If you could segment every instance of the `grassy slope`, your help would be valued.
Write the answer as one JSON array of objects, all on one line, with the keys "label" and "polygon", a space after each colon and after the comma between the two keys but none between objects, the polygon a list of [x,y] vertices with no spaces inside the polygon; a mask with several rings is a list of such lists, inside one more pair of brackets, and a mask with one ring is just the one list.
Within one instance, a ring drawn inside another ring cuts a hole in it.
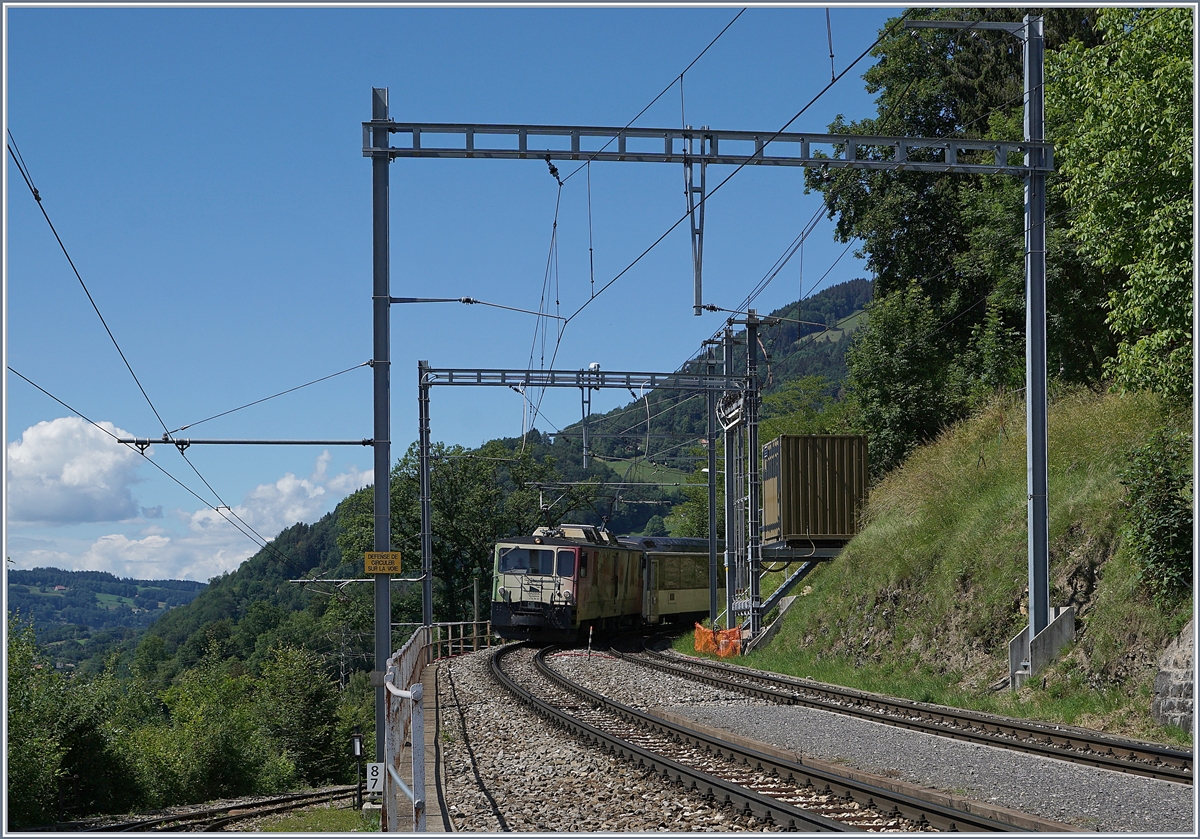
[{"label": "grassy slope", "polygon": [[1164,418],[1158,403],[1147,397],[1076,393],[1058,398],[1049,414],[1051,604],[1076,606],[1076,644],[1033,685],[1017,693],[989,688],[1007,674],[1007,643],[1026,623],[1026,476],[1023,404],[999,401],[921,450],[873,490],[865,528],[838,559],[815,571],[772,645],[745,658],[748,665],[923,700],[1069,723],[1167,741],[1191,742],[1184,732],[1159,728],[1148,716],[1156,659],[1192,613],[1192,600],[1166,608],[1153,604],[1138,588],[1136,567],[1120,546],[1123,489],[1117,478],[1130,449]]}]

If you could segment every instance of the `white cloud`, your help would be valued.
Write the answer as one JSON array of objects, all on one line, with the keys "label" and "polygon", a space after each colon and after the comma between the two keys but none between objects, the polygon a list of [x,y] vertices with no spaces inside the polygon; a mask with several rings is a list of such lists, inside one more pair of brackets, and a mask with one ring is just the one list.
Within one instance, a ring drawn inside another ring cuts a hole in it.
[{"label": "white cloud", "polygon": [[[353,465],[348,472],[330,478],[327,473],[331,455],[326,451],[318,457],[312,474],[307,478],[299,478],[289,472],[271,484],[260,484],[248,493],[241,504],[234,506],[231,513],[266,538],[271,539],[282,530],[298,522],[313,522],[327,509],[347,494],[370,483],[372,471],[361,472]],[[230,527],[224,514],[205,508],[192,514],[190,523],[193,533],[212,533],[215,526]]]},{"label": "white cloud", "polygon": [[328,451],[324,451],[318,458],[311,480],[321,483],[337,497],[343,497],[372,483],[373,479],[373,470],[368,470],[361,472],[352,464],[349,471],[327,479],[327,467],[332,458]]},{"label": "white cloud", "polygon": [[74,557],[70,552],[65,550],[54,540],[35,539],[18,536],[7,533],[6,556],[14,559],[16,567],[25,568],[48,567],[73,568]]},{"label": "white cloud", "polygon": [[217,533],[215,539],[156,532],[147,534],[139,539],[131,539],[123,534],[110,534],[97,539],[77,561],[80,568],[106,570],[119,576],[143,579],[187,579],[206,581],[236,567],[256,551],[254,544],[234,531],[232,539],[226,533]]},{"label": "white cloud", "polygon": [[[7,515],[10,522],[36,522],[56,524],[121,521],[138,517],[140,509],[134,500],[131,487],[138,479],[136,470],[141,458],[135,451],[116,442],[112,437],[82,419],[70,417],[41,422],[25,430],[21,439],[7,445]],[[102,426],[115,436],[132,436],[108,422],[100,422]]]},{"label": "white cloud", "polygon": [[147,576],[144,571],[160,566],[164,557],[171,555],[171,538],[161,535],[149,535],[142,539],[131,540],[125,534],[110,534],[98,538],[78,560],[81,568],[109,571],[119,577],[131,577],[145,579],[158,577],[157,573]]},{"label": "white cloud", "polygon": [[289,472],[272,483],[257,485],[230,511],[217,512],[207,508],[193,512],[179,509],[156,518],[153,523],[130,523],[124,531],[78,540],[57,538],[52,542],[24,537],[9,538],[9,549],[17,568],[49,566],[77,570],[103,570],[120,576],[147,579],[181,578],[205,581],[235,568],[260,549],[234,525],[247,529],[240,519],[268,540],[298,521],[312,523],[347,494],[372,482],[372,472],[351,467],[345,472],[332,476],[327,473],[331,458],[327,452],[318,457],[309,478],[300,478]]}]

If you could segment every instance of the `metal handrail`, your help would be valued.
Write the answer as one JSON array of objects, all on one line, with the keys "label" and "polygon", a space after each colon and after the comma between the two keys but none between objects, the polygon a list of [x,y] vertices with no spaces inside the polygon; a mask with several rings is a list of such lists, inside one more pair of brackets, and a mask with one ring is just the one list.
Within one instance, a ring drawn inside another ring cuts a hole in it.
[{"label": "metal handrail", "polygon": [[413,804],[415,809],[424,809],[424,800],[418,798],[413,790],[408,787],[393,766],[388,765],[387,769],[389,775],[393,781]]},{"label": "metal handrail", "polygon": [[[398,788],[413,804],[412,830],[420,833],[426,831],[426,810],[424,798],[418,796],[413,789],[423,792],[425,787],[425,749],[422,678],[429,646],[430,633],[428,627],[421,627],[389,661],[384,680],[386,697],[384,751],[383,759],[386,769],[382,819],[382,827],[385,832],[400,832]],[[412,788],[403,782],[398,772],[399,756],[406,742],[412,745]],[[398,680],[411,686],[406,690],[397,686]]]},{"label": "metal handrail", "polygon": [[[383,758],[386,770],[382,824],[383,832],[400,832],[399,815],[400,800],[397,790],[412,802],[413,812],[412,830],[419,833],[426,830],[426,803],[422,795],[425,788],[425,745],[422,677],[427,664],[444,657],[460,654],[491,645],[490,621],[463,621],[417,627],[413,635],[389,660],[383,684],[387,695],[386,711],[385,754]],[[406,741],[412,748],[412,789],[405,783],[398,772],[400,754]],[[409,684],[409,689],[400,688],[400,684]]]}]

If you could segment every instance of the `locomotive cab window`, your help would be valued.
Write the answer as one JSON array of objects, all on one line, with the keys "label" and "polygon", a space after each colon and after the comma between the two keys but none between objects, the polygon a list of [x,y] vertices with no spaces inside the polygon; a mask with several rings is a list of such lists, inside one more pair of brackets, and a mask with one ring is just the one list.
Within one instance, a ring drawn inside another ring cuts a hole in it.
[{"label": "locomotive cab window", "polygon": [[581,579],[587,578],[588,574],[588,553],[585,551],[581,553],[579,575]]},{"label": "locomotive cab window", "polygon": [[502,546],[497,549],[499,554],[498,563],[498,570],[502,573],[507,573],[537,575],[549,575],[554,573],[554,551],[545,549],[533,549],[517,546]]},{"label": "locomotive cab window", "polygon": [[571,549],[560,549],[557,553],[557,575],[566,578],[574,577],[575,567],[575,552]]}]

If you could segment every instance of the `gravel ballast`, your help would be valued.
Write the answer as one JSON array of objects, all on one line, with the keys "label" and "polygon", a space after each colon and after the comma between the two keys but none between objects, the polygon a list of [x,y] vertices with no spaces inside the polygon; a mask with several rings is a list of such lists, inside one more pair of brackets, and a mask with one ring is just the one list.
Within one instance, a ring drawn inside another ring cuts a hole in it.
[{"label": "gravel ballast", "polygon": [[722,691],[664,673],[606,657],[583,658],[573,655],[553,657],[552,666],[582,684],[613,699],[640,709],[661,708],[705,725],[802,755],[849,766],[864,771],[1093,830],[1108,832],[1165,832],[1194,833],[1194,787],[1078,765],[983,745],[966,743],[814,709],[777,705]]},{"label": "gravel ballast", "polygon": [[487,674],[489,651],[462,656],[438,664],[443,780],[447,805],[456,830],[478,832],[532,831],[541,832],[729,832],[775,830],[773,826],[708,801],[654,775],[594,749],[551,726],[500,688]]}]

